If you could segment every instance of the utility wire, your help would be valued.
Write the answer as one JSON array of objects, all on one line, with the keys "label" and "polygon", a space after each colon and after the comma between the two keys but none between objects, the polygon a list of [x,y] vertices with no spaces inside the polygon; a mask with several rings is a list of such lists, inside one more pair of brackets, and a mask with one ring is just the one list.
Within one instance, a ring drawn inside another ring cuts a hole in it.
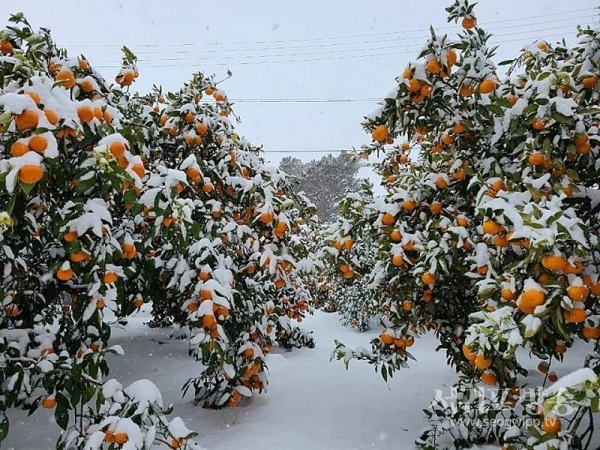
[{"label": "utility wire", "polygon": [[[415,29],[409,30],[353,35],[324,37],[280,40],[248,41],[221,43],[210,43],[202,44],[207,46],[230,45],[263,44],[271,44],[293,42],[316,42],[328,40],[342,39],[361,38],[376,36],[384,36],[408,34],[425,31],[427,29]],[[482,27],[493,24],[501,24],[540,19],[539,15],[535,16],[519,17],[504,20],[481,22]],[[596,7],[594,8],[586,8],[545,14],[543,17],[564,16],[569,14],[585,12],[589,13],[600,8]],[[147,47],[149,48],[160,47],[176,47],[197,46],[197,43],[175,43],[173,44],[136,44],[131,46]],[[78,45],[77,48],[121,48],[121,46],[95,45]],[[456,25],[452,26],[447,26],[437,27],[438,30],[447,29],[455,29]]]},{"label": "utility wire", "polygon": [[[279,64],[284,63],[312,62],[319,61],[332,61],[362,58],[372,58],[387,57],[401,55],[414,54],[415,50],[403,51],[380,53],[372,53],[361,55],[338,56],[326,58],[313,58],[263,61],[252,61],[222,62],[199,62],[181,59],[177,60],[180,64],[153,64],[143,65],[142,68],[181,68],[185,66],[192,66],[196,65],[208,67],[211,66],[227,66],[231,67],[245,65]],[[529,36],[531,37],[496,41],[492,43],[498,44],[514,42],[522,42],[531,39],[537,39],[539,36]],[[119,68],[122,66],[113,64],[107,65],[98,64],[94,66],[100,68]],[[562,37],[563,34],[546,35],[546,38],[557,37]],[[291,54],[286,55],[287,56],[296,56]],[[299,57],[304,54],[298,54]]]},{"label": "utility wire", "polygon": [[[232,56],[220,58],[221,59],[254,58],[273,58],[297,56],[310,56],[323,55],[342,54],[350,52],[386,50],[395,50],[401,48],[408,50],[417,50],[424,45],[418,43],[403,45],[402,47],[394,46],[373,47],[367,48],[322,51],[316,52],[294,53],[269,54],[261,55],[250,55]],[[536,33],[546,31],[557,31],[566,28],[571,28],[571,26],[562,26],[542,29],[538,30],[529,30],[525,31],[499,35],[494,36],[512,36],[522,34]],[[137,60],[140,62],[179,61],[185,61],[186,59],[179,57],[168,58],[167,56],[161,58],[144,59],[142,58]],[[193,59],[194,61],[215,60],[214,56],[200,56]],[[177,52],[181,54],[186,52]]]},{"label": "utility wire", "polygon": [[[289,46],[267,47],[224,49],[207,49],[161,50],[154,51],[138,50],[135,51],[136,56],[159,55],[163,54],[174,55],[182,54],[189,55],[196,53],[204,54],[236,52],[250,52],[294,49],[323,48],[343,46],[365,45],[369,45],[381,43],[396,43],[410,41],[421,41],[427,38],[428,34],[406,37],[399,37],[388,39],[382,39],[371,41],[347,42],[338,42],[322,44],[295,45]],[[512,36],[516,34],[520,34],[570,28],[574,28],[580,22],[574,22],[570,24],[565,23],[565,21],[578,21],[582,19],[589,19],[589,15],[581,16],[560,19],[502,27],[498,27],[497,30],[513,30],[516,28],[528,27],[530,29],[500,34],[494,34],[494,36]],[[558,27],[544,28],[536,30],[530,28],[537,25],[546,25],[559,22],[564,24]],[[212,59],[213,57],[198,58],[201,59]],[[232,57],[244,56],[242,55],[232,55]],[[194,47],[200,47],[200,44],[195,44]],[[424,33],[428,30],[420,30]],[[172,58],[164,58],[169,61]]]},{"label": "utility wire", "polygon": [[344,153],[342,152],[351,153],[356,149],[329,149],[327,150],[266,150],[268,151],[263,150],[263,153],[284,153],[282,154],[291,153]]}]

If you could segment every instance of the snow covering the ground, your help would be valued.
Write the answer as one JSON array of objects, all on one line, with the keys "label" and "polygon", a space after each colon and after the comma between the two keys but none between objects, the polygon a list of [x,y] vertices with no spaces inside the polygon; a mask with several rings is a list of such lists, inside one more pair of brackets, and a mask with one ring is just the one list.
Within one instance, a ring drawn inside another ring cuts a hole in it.
[{"label": "snow covering the ground", "polygon": [[[455,371],[446,366],[444,354],[434,351],[438,343],[432,334],[417,340],[412,352],[417,359],[408,370],[401,371],[386,383],[373,367],[363,362],[352,361],[347,372],[342,362],[329,360],[336,338],[350,347],[369,346],[369,340],[380,334],[378,327],[365,334],[340,326],[338,315],[319,311],[305,319],[301,326],[313,331],[318,345],[314,349],[302,348],[290,352],[275,347],[267,359],[271,377],[268,393],[260,395],[232,410],[212,411],[193,406],[190,394],[182,399],[181,388],[185,381],[196,374],[200,364],[188,357],[186,340],[169,339],[170,329],[149,329],[145,324],[150,318],[150,307],[146,304],[141,312],[130,318],[128,326],[115,325],[111,342],[124,348],[126,356],[110,356],[111,376],[126,386],[137,379],[150,379],[161,389],[165,406],[174,402],[174,414],[183,418],[187,427],[201,434],[195,439],[208,450],[227,450],[236,448],[270,450],[274,449],[297,450],[315,449],[324,450],[360,450],[365,449],[394,450],[414,449],[414,439],[427,423],[422,412],[435,396],[435,388],[447,393],[456,378]],[[53,412],[39,408],[29,419],[23,411],[10,410],[11,428],[5,447],[9,450],[44,450],[53,448],[60,429],[53,422]],[[552,368],[561,376],[581,364],[584,351],[571,351],[567,363]],[[541,382],[541,375],[535,369],[531,373],[533,383]],[[539,361],[531,360],[527,367],[533,369]]]}]

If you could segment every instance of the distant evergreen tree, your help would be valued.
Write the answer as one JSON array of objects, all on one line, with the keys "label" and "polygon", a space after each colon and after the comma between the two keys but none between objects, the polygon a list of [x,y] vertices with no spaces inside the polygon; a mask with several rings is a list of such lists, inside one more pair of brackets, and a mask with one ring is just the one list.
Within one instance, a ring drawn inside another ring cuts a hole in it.
[{"label": "distant evergreen tree", "polygon": [[312,160],[308,162],[304,162],[297,158],[287,157],[280,162],[279,168],[288,174],[293,181],[297,192],[304,192],[308,199],[315,204],[320,221],[324,223],[334,220],[338,214],[337,203],[342,200],[347,192],[357,191],[361,180],[356,176],[361,164],[357,161],[352,159],[348,153],[344,152],[337,156],[329,154],[318,160]]}]

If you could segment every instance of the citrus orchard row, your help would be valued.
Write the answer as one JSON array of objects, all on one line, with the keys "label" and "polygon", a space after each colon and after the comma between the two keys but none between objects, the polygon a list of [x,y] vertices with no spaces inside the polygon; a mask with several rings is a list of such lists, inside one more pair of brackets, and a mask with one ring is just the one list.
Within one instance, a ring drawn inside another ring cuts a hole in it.
[{"label": "citrus orchard row", "polygon": [[[598,226],[598,147],[600,37],[594,29],[579,29],[580,43],[573,47],[539,41],[528,47],[509,65],[508,76],[502,78],[493,58],[494,50],[489,44],[490,35],[477,25],[472,3],[458,1],[448,8],[449,21],[460,21],[464,29],[454,41],[433,31],[423,51],[397,79],[397,88],[364,123],[374,143],[363,147],[360,154],[383,153],[384,161],[377,165],[387,195],[366,205],[357,204],[353,219],[342,219],[331,230],[326,256],[345,278],[368,277],[380,306],[383,329],[369,351],[354,351],[338,342],[337,357],[365,359],[381,368],[383,376],[408,365],[409,350],[418,335],[433,329],[447,355],[448,363],[458,370],[466,400],[479,381],[512,395],[511,413],[519,415],[526,401],[515,394],[527,380],[527,372],[517,357],[517,349],[525,347],[544,361],[560,360],[575,340],[583,339],[596,345],[600,336],[597,298],[600,293]],[[584,448],[585,427],[577,416],[564,419],[556,417],[555,393],[548,393],[539,430],[470,429],[466,436],[457,429],[453,445],[463,448],[493,439],[509,448],[555,448],[558,442],[571,448]],[[356,239],[366,226],[375,229],[378,235],[375,264],[372,273],[361,273],[340,242]],[[424,448],[433,448],[444,428],[432,423],[432,427],[417,442]],[[567,387],[577,392],[584,385],[576,374]],[[591,409],[580,401],[578,415]],[[441,409],[439,416],[449,418],[453,412]],[[544,383],[556,381],[555,376],[544,378]],[[598,370],[593,358],[587,364]]]},{"label": "citrus orchard row", "polygon": [[128,90],[139,76],[135,56],[124,48],[123,67],[111,84],[83,57],[69,57],[66,50],[57,48],[47,30],[34,31],[22,15],[14,15],[11,26],[0,32],[0,151],[2,265],[0,351],[1,357],[0,442],[9,431],[6,409],[23,406],[33,411],[39,406],[54,410],[57,423],[64,429],[56,448],[136,448],[153,448],[161,443],[171,448],[200,448],[180,419],[166,420],[159,391],[147,379],[125,388],[108,376],[107,353],[123,353],[119,346],[110,346],[111,317],[125,317],[152,301],[155,315],[169,317],[190,330],[190,353],[202,362],[202,370],[184,386],[193,389],[196,401],[207,407],[237,406],[243,398],[266,390],[268,379],[264,357],[275,342],[305,345],[311,338],[292,324],[307,312],[309,297],[296,266],[310,271],[314,263],[297,234],[314,210],[291,192],[284,174],[264,164],[259,150],[234,132],[231,103],[213,78],[198,73],[176,93],[157,90],[144,96]]}]

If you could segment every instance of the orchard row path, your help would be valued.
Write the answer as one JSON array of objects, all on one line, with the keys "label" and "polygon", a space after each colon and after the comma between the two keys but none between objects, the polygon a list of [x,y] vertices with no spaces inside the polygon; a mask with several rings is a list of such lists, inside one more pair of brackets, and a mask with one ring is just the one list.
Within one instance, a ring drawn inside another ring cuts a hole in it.
[{"label": "orchard row path", "polygon": [[[191,404],[193,392],[182,398],[181,388],[187,379],[198,373],[199,365],[188,356],[186,339],[169,338],[172,329],[151,329],[146,324],[150,318],[150,308],[147,304],[139,313],[130,318],[127,327],[114,323],[111,342],[124,348],[125,356],[108,357],[111,375],[125,385],[141,378],[151,379],[162,391],[165,405],[174,403],[175,413],[185,419],[189,428],[200,432],[199,443],[208,450],[242,449],[247,450],[355,450],[370,449],[393,450],[414,449],[414,439],[427,424],[422,409],[427,407],[439,389],[447,396],[456,377],[455,371],[446,366],[444,354],[435,351],[437,343],[433,334],[416,341],[411,351],[418,361],[411,362],[411,368],[397,373],[387,382],[367,363],[352,360],[348,371],[342,361],[330,360],[335,338],[350,347],[369,346],[369,341],[379,333],[378,327],[364,334],[340,326],[338,315],[318,311],[300,324],[313,332],[317,344],[314,349],[302,348],[291,351],[275,348],[267,358],[270,375],[268,392],[241,404],[238,408],[219,411],[206,410]],[[10,411],[11,429],[5,448],[12,450],[45,450],[53,448],[58,432],[51,412],[39,408],[29,419],[23,411]],[[581,363],[583,352],[573,351],[564,365],[555,369],[559,376]],[[530,360],[531,376],[540,377],[535,370],[536,361]]]}]

